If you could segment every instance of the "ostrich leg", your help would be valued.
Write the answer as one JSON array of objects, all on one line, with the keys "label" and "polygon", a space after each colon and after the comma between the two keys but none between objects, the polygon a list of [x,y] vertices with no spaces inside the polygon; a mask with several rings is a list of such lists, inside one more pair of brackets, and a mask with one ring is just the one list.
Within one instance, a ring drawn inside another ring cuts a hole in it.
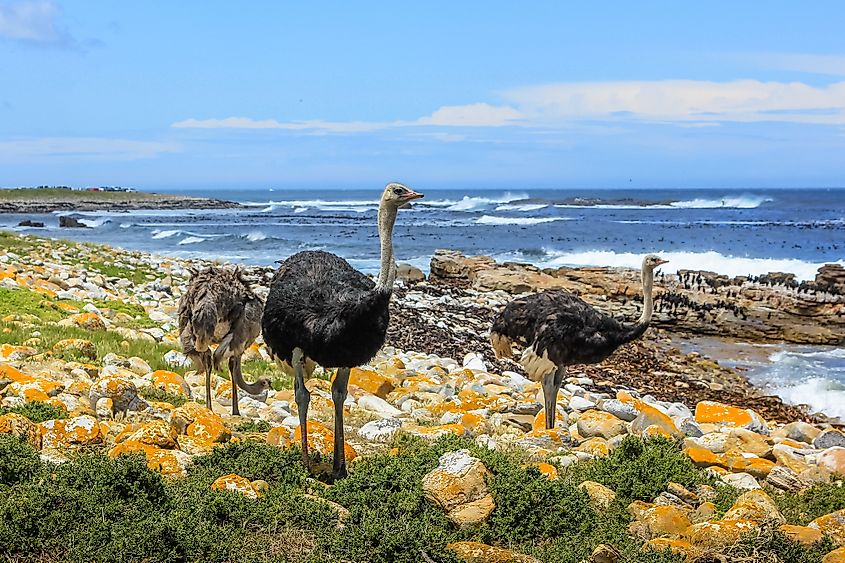
[{"label": "ostrich leg", "polygon": [[236,358],[233,354],[229,359],[228,362],[232,392],[232,416],[240,416],[239,408],[238,389],[237,380],[240,380],[239,373],[236,375],[235,369],[240,369],[239,362],[236,362]]},{"label": "ostrich leg", "polygon": [[333,477],[336,479],[347,476],[344,443],[343,406],[348,392],[347,387],[350,374],[350,368],[346,367],[342,367],[337,370],[332,386],[332,398],[334,406],[335,415],[334,422],[334,444]]},{"label": "ostrich leg", "polygon": [[206,377],[206,405],[209,410],[213,410],[212,405],[211,384],[212,360],[210,353],[206,352],[201,356],[204,369],[205,367]]},{"label": "ostrich leg", "polygon": [[292,353],[292,360],[294,372],[294,386],[295,400],[297,405],[300,424],[302,457],[304,465],[310,474],[310,460],[308,452],[307,431],[307,414],[310,401],[310,393],[305,385],[303,364],[304,362],[304,354],[301,348],[295,347]]},{"label": "ostrich leg", "polygon": [[554,429],[556,421],[556,412],[557,396],[563,380],[565,372],[565,366],[559,366],[555,372],[550,373],[545,376],[542,382],[542,386],[544,394],[545,410],[545,420],[547,429]]}]

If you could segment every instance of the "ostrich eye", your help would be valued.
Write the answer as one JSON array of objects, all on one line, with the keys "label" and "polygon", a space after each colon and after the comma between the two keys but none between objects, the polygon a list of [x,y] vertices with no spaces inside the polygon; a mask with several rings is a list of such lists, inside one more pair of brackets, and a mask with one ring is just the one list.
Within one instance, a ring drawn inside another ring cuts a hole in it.
[{"label": "ostrich eye", "polygon": [[404,192],[403,191],[402,189],[397,187],[393,189],[393,193],[396,195],[400,195]]}]

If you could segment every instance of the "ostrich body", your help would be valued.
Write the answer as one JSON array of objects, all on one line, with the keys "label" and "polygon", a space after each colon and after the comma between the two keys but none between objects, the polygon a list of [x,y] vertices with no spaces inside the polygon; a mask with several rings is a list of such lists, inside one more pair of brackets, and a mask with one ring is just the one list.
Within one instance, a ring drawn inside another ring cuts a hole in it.
[{"label": "ostrich body", "polygon": [[386,186],[380,201],[378,219],[381,256],[379,277],[375,283],[338,256],[322,251],[305,251],[292,255],[281,264],[272,280],[262,320],[264,340],[272,354],[284,370],[283,362],[293,367],[295,397],[299,415],[303,461],[310,468],[307,439],[307,413],[311,395],[305,385],[305,361],[310,360],[328,368],[338,368],[331,386],[335,413],[333,474],[336,479],[347,475],[344,451],[343,404],[346,398],[350,368],[369,362],[384,343],[389,320],[389,304],[395,273],[393,254],[392,233],[398,209],[413,200],[423,196],[400,184],[392,183]]},{"label": "ostrich body", "polygon": [[[178,309],[180,342],[187,357],[191,359],[198,370],[204,370],[206,377],[206,405],[211,410],[211,374],[213,369],[219,370],[223,362],[227,359],[232,383],[232,415],[239,415],[238,387],[250,394],[256,395],[270,389],[269,379],[260,379],[254,383],[247,383],[243,378],[241,370],[242,353],[251,345],[259,334],[263,304],[260,298],[254,294],[240,270],[233,271],[225,268],[210,267],[201,271],[193,272],[187,290],[180,300]],[[213,343],[218,345],[214,352],[210,347]]]},{"label": "ostrich body", "polygon": [[519,361],[532,381],[541,381],[544,393],[546,428],[554,428],[555,422],[557,394],[564,378],[566,366],[599,363],[611,355],[617,348],[642,336],[649,326],[653,310],[652,292],[655,268],[667,261],[649,254],[643,259],[642,276],[644,304],[641,318],[635,324],[625,324],[591,306],[575,295],[559,290],[550,290],[512,300],[494,321],[491,330],[491,342],[497,357],[513,357],[513,342],[524,347]]}]

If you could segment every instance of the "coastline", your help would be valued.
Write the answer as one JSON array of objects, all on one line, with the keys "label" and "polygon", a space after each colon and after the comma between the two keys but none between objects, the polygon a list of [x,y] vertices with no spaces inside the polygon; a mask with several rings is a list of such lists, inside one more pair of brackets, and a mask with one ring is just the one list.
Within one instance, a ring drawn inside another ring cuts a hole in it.
[{"label": "coastline", "polygon": [[239,202],[212,198],[142,192],[99,192],[95,191],[40,189],[0,189],[0,214],[38,214],[58,212],[93,211],[169,210],[184,209],[230,209],[243,207]]}]

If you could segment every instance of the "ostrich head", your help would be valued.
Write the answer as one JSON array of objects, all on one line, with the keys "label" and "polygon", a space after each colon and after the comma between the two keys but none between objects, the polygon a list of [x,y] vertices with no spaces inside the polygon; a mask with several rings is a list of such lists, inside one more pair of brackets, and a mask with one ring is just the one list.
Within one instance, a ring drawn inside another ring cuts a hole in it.
[{"label": "ostrich head", "polygon": [[668,262],[668,260],[663,259],[656,255],[650,254],[644,257],[642,268],[644,270],[648,270],[652,271],[659,266]]},{"label": "ostrich head", "polygon": [[381,205],[390,207],[394,209],[398,209],[413,200],[424,197],[423,194],[418,193],[399,183],[392,182],[386,186],[381,198]]}]

